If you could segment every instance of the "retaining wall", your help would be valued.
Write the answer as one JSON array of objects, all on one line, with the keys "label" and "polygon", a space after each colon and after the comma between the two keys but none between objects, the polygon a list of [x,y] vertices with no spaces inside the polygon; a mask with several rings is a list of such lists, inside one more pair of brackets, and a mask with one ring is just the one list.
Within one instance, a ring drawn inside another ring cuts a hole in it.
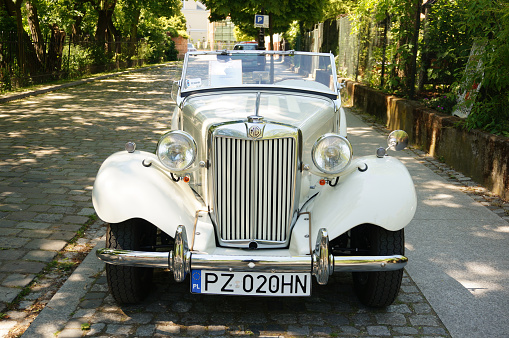
[{"label": "retaining wall", "polygon": [[412,145],[426,151],[433,156],[443,159],[447,165],[478,182],[505,200],[509,200],[509,138],[494,135],[477,130],[467,131],[455,127],[455,123],[461,120],[457,117],[448,116],[426,107],[417,102],[395,97],[351,81],[345,81],[349,104],[383,120],[389,129],[404,129],[408,134]]}]

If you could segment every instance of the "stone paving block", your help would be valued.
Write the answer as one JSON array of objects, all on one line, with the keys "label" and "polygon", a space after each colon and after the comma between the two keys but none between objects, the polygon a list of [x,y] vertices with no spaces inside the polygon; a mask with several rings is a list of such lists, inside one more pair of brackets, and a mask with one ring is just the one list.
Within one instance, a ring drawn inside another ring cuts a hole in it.
[{"label": "stone paving block", "polygon": [[83,333],[81,329],[63,329],[58,335],[59,338],[77,338],[82,337]]},{"label": "stone paving block", "polygon": [[27,210],[27,211],[31,211],[39,213],[40,212],[45,212],[52,206],[46,205],[31,205]]},{"label": "stone paving block", "polygon": [[305,313],[307,314],[300,314],[298,317],[298,321],[300,324],[309,325],[323,325],[324,321],[321,314],[309,313]]},{"label": "stone paving block", "polygon": [[51,225],[50,223],[32,222],[21,222],[15,226],[17,227],[15,228],[28,229],[46,229],[50,227]]},{"label": "stone paving block", "polygon": [[38,239],[34,239],[27,243],[24,247],[27,249],[38,249],[50,251],[59,251],[64,248],[67,243],[68,242],[60,240]]},{"label": "stone paving block", "polygon": [[394,304],[392,305],[391,305],[386,308],[387,312],[396,313],[410,313],[412,312],[408,306],[407,304]]},{"label": "stone paving block", "polygon": [[77,208],[73,207],[63,206],[53,206],[46,212],[56,214],[73,215],[77,212]]},{"label": "stone paving block", "polygon": [[416,328],[403,326],[404,327],[393,327],[394,332],[404,335],[417,335],[419,332]]},{"label": "stone paving block", "polygon": [[376,314],[375,316],[377,324],[394,325],[402,326],[403,325],[407,324],[407,322],[406,318],[403,314],[397,313],[383,313],[379,314]]},{"label": "stone paving block", "polygon": [[414,315],[410,317],[410,323],[415,326],[438,326],[439,324],[437,318],[431,315]]},{"label": "stone paving block", "polygon": [[2,286],[11,287],[18,287],[22,288],[26,286],[32,281],[35,276],[34,274],[19,274],[16,273],[8,275],[2,283]]},{"label": "stone paving block", "polygon": [[343,326],[339,329],[341,329],[341,333],[352,335],[359,335],[360,330],[352,326]]},{"label": "stone paving block", "polygon": [[372,325],[376,324],[376,323],[373,317],[368,314],[355,314],[357,315],[353,316],[353,320],[356,324],[357,325],[361,325],[365,326],[368,325]]},{"label": "stone paving block", "polygon": [[34,223],[35,222],[54,223],[59,221],[63,219],[64,215],[62,214],[39,214],[33,218]]},{"label": "stone paving block", "polygon": [[391,336],[391,334],[389,330],[386,326],[368,326],[367,328],[367,332],[369,335],[376,336]]},{"label": "stone paving block", "polygon": [[59,224],[54,226],[54,229],[56,229],[64,231],[71,231],[75,232],[79,230],[82,226],[82,224]]},{"label": "stone paving block", "polygon": [[74,231],[64,231],[54,230],[50,236],[46,239],[53,240],[62,240],[68,242],[76,235],[76,232]]},{"label": "stone paving block", "polygon": [[8,214],[5,218],[12,220],[19,221],[28,221],[34,219],[34,218],[39,215],[35,212],[27,211],[16,211],[18,212],[13,212]]},{"label": "stone paving block", "polygon": [[312,327],[311,330],[311,336],[316,337],[314,336],[323,337],[331,337],[329,336],[333,335],[333,330],[329,327]]},{"label": "stone paving block", "polygon": [[286,333],[287,335],[294,336],[309,336],[310,332],[310,328],[307,326],[293,325],[289,325],[287,330]]},{"label": "stone paving block", "polygon": [[51,262],[56,255],[57,254],[55,251],[35,250],[31,250],[22,258],[25,260],[30,260],[44,262],[48,263]]},{"label": "stone paving block", "polygon": [[224,336],[227,330],[227,327],[223,325],[209,325],[208,327],[207,325],[207,330],[206,335],[213,336]]},{"label": "stone paving block", "polygon": [[0,228],[0,236],[13,236],[17,235],[21,231],[20,229],[10,228]]},{"label": "stone paving block", "polygon": [[[16,297],[20,290],[16,288],[2,287],[0,285],[0,302],[7,303],[9,303],[13,301]],[[0,328],[2,322],[0,320]],[[1,312],[1,308],[0,310]]]},{"label": "stone paving block", "polygon": [[106,325],[103,323],[98,323],[96,324],[92,324],[90,328],[91,329],[86,332],[86,336],[90,336],[95,335],[101,332],[102,332]]},{"label": "stone paving block", "polygon": [[188,326],[186,332],[187,334],[193,336],[197,336],[202,334],[205,333],[206,329],[206,327],[202,325],[190,325],[192,326]]},{"label": "stone paving block", "polygon": [[8,249],[4,250],[0,250],[0,261],[15,260],[16,260],[22,257],[22,256],[26,254],[27,250],[21,249]]},{"label": "stone paving block", "polygon": [[0,271],[3,271],[11,273],[32,274],[36,274],[40,272],[44,268],[45,264],[40,262],[22,261],[7,261],[0,267]]},{"label": "stone paving block", "polygon": [[16,229],[20,232],[16,235],[20,237],[33,238],[37,238],[41,239],[46,238],[52,234],[52,231],[45,229],[30,229],[24,230]]},{"label": "stone paving block", "polygon": [[0,218],[0,228],[10,228],[15,227],[18,222],[16,221],[9,220],[4,218]]},{"label": "stone paving block", "polygon": [[156,325],[156,329],[154,335],[155,336],[170,336],[179,334],[181,330],[180,331],[180,326],[172,323],[168,324]]},{"label": "stone paving block", "polygon": [[[135,313],[130,315],[130,322],[132,322],[138,324],[147,324],[151,322],[153,320],[154,316],[153,314],[147,313]],[[100,298],[104,298],[104,294],[103,296]]]},{"label": "stone paving block", "polygon": [[135,336],[138,337],[151,337],[154,335],[156,328],[156,326],[152,324],[148,325],[142,325],[138,327],[135,333]]},{"label": "stone paving block", "polygon": [[80,224],[84,224],[88,221],[88,217],[82,216],[65,216],[62,221],[64,223]]},{"label": "stone paving block", "polygon": [[447,334],[445,330],[441,327],[423,327],[423,333],[424,335],[435,336],[444,336]]},{"label": "stone paving block", "polygon": [[18,248],[22,247],[28,243],[31,240],[27,238],[11,237],[0,237],[0,248]]},{"label": "stone paving block", "polygon": [[95,214],[95,210],[92,208],[84,208],[78,212],[78,215],[83,216],[91,216]]},{"label": "stone paving block", "polygon": [[413,306],[414,311],[418,314],[421,314],[430,313],[432,310],[429,304],[425,303],[417,303],[413,304]]},{"label": "stone paving block", "polygon": [[69,200],[50,200],[49,203],[50,205],[57,206],[66,206],[71,207],[75,204],[71,201]]}]

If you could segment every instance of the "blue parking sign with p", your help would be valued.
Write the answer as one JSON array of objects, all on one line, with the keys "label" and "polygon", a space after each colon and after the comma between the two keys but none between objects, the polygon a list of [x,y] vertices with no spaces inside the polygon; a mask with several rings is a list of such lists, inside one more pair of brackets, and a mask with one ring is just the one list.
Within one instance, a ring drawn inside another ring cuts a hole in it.
[{"label": "blue parking sign with p", "polygon": [[258,28],[262,28],[261,27],[265,28],[269,28],[269,16],[267,15],[255,15],[254,22],[254,26]]}]

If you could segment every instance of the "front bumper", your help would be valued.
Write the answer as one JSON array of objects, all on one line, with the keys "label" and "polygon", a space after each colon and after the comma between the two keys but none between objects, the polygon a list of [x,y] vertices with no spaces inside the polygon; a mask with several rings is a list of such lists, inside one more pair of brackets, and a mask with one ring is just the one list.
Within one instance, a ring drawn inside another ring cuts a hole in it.
[{"label": "front bumper", "polygon": [[184,226],[179,226],[176,232],[173,251],[167,252],[152,252],[109,249],[98,249],[97,257],[108,264],[155,268],[167,268],[171,270],[177,282],[181,282],[191,270],[204,270],[249,272],[294,273],[310,273],[315,276],[318,283],[323,285],[328,283],[329,276],[334,272],[392,271],[402,269],[407,263],[408,259],[403,255],[380,256],[334,256],[329,251],[329,241],[326,229],[320,229],[314,251],[311,255],[299,256],[261,256],[227,255],[215,255],[191,252],[188,246],[186,232]]}]

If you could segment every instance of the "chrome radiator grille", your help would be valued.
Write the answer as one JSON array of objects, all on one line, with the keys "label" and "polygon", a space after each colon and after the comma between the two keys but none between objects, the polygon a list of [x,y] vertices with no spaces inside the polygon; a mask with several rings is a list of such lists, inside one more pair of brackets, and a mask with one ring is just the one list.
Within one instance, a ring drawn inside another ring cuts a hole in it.
[{"label": "chrome radiator grille", "polygon": [[221,241],[257,241],[268,244],[284,243],[288,240],[292,220],[295,190],[296,162],[296,148],[295,139],[291,137],[257,140],[222,137],[215,137],[213,141],[214,149],[214,192],[216,223]]}]

